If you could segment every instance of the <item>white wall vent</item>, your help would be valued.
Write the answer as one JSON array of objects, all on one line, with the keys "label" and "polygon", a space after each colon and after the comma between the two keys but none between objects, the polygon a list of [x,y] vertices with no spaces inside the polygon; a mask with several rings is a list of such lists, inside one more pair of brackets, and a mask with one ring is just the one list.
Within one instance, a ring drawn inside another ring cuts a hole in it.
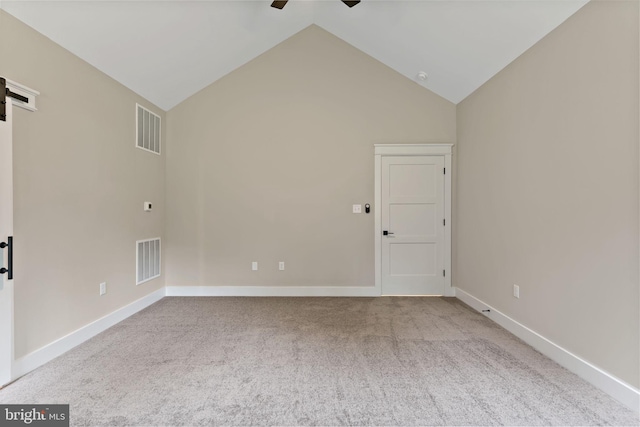
[{"label": "white wall vent", "polygon": [[148,151],[161,155],[161,119],[162,118],[136,103],[136,147]]},{"label": "white wall vent", "polygon": [[161,242],[160,238],[152,238],[154,239],[140,240],[136,242],[136,284],[138,285],[160,276],[161,268]]}]

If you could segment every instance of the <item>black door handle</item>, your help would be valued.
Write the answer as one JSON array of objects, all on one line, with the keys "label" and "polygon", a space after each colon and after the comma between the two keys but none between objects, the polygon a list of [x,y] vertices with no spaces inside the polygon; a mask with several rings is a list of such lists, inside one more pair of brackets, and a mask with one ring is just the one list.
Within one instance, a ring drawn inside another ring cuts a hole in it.
[{"label": "black door handle", "polygon": [[392,232],[390,232],[386,230],[384,230],[383,233],[384,236],[393,235],[395,234]]},{"label": "black door handle", "polygon": [[0,248],[5,249],[3,248],[8,248],[8,268],[0,268],[0,274],[4,274],[7,273],[7,279],[12,281],[13,277],[13,237],[9,236],[6,242],[0,242]]}]

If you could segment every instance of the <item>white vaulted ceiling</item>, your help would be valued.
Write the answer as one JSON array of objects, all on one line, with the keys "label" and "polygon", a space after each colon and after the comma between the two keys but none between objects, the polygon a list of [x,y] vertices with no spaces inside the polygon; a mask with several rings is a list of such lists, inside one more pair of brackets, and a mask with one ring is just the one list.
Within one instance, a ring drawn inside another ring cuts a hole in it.
[{"label": "white vaulted ceiling", "polygon": [[270,0],[196,1],[58,1],[2,0],[0,7],[11,14],[163,109],[168,110],[191,95],[308,26],[316,24],[414,81],[419,71],[425,71],[429,78],[420,84],[454,103],[458,103],[584,5],[589,0],[365,0],[351,9],[337,0],[291,0],[283,10],[271,9]]}]

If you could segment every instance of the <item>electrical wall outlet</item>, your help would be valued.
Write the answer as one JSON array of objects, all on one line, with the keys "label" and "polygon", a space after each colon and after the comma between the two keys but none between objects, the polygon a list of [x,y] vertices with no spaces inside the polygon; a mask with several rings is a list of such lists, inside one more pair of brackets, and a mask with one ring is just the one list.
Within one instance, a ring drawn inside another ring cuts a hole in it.
[{"label": "electrical wall outlet", "polygon": [[362,213],[362,205],[358,204],[354,204],[353,206],[352,204],[352,211],[354,214],[358,214]]},{"label": "electrical wall outlet", "polygon": [[285,270],[285,263],[283,262],[279,262],[279,270],[281,271]]},{"label": "electrical wall outlet", "polygon": [[102,282],[101,284],[100,282],[99,288],[100,292],[100,296],[106,294],[106,282]]},{"label": "electrical wall outlet", "polygon": [[252,262],[252,268],[251,266],[252,271],[257,271],[258,269],[258,262],[254,262],[256,261]]},{"label": "electrical wall outlet", "polygon": [[520,290],[518,285],[514,284],[513,287],[513,296],[516,298],[520,298]]}]

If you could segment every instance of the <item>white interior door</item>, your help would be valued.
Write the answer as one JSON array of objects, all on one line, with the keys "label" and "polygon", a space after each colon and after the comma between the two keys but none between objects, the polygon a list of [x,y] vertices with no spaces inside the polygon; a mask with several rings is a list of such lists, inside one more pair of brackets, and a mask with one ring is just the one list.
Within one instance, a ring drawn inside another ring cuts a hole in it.
[{"label": "white interior door", "polygon": [[381,247],[381,290],[383,295],[445,295],[444,251],[445,235],[445,203],[444,156],[383,156],[382,160],[381,205],[381,224],[382,228]]},{"label": "white interior door", "polygon": [[[12,164],[13,160],[12,151],[12,125],[13,109],[12,102],[7,97],[6,110],[6,121],[0,121],[0,242],[8,242],[8,237],[13,235],[13,183]],[[8,273],[0,274],[0,386],[4,385],[12,380],[13,346],[13,300],[14,280],[8,280]],[[8,268],[8,248],[0,249],[1,255],[0,268]]]}]

